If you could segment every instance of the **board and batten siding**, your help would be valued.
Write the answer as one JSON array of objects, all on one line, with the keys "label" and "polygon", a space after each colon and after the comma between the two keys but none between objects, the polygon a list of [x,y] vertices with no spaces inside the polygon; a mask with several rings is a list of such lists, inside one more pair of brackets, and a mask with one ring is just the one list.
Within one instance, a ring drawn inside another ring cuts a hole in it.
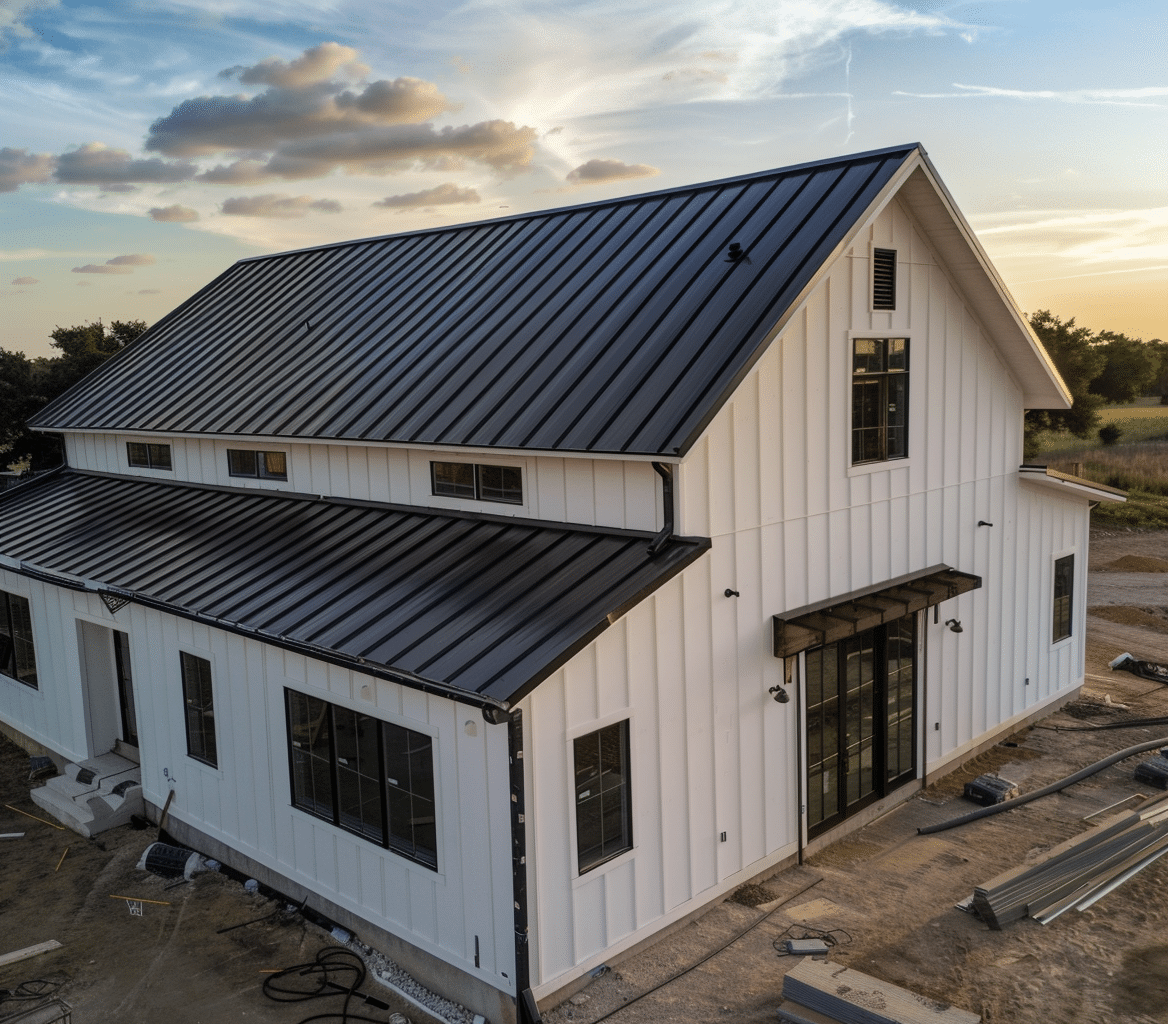
[{"label": "board and batten siding", "polygon": [[[940,619],[959,618],[965,631],[954,635],[929,612],[918,616],[925,654],[917,715],[925,746],[921,774],[971,748],[988,732],[1082,683],[1088,503],[1020,484],[1023,409],[1021,389],[907,213],[894,199],[827,272],[678,468],[678,533],[712,537],[711,551],[627,614],[526,698],[532,814],[528,830],[536,905],[531,922],[536,995],[546,994],[797,851],[801,832],[797,701],[776,705],[767,690],[783,680],[784,664],[772,655],[772,615],[941,563],[982,576],[983,587],[940,605]],[[576,872],[572,739],[625,717],[629,719],[634,849],[581,876]],[[909,459],[851,467],[851,339],[856,336],[910,337]],[[1054,557],[1075,551],[1074,642],[1051,643]],[[871,246],[898,250],[897,311],[873,312],[870,307]]]},{"label": "board and batten siding", "polygon": [[[514,954],[508,741],[506,726],[486,724],[479,710],[133,603],[111,615],[96,594],[63,589],[0,570],[0,587],[31,598],[40,691],[0,676],[0,713],[9,725],[75,761],[107,751],[87,749],[85,692],[80,667],[80,637],[95,625],[128,633],[135,691],[144,799],[160,808],[174,790],[169,815],[447,963],[505,992],[513,988]],[[285,687],[432,735],[438,828],[438,871],[433,871],[291,806]],[[210,661],[218,764],[212,768],[187,755],[180,659],[181,650]]]},{"label": "board and batten siding", "polygon": [[[550,521],[657,532],[663,524],[660,481],[650,462],[609,458],[557,457],[537,455],[516,456],[458,451],[426,451],[382,446],[292,442],[282,443],[266,438],[231,440],[177,436],[150,438],[119,434],[75,433],[66,434],[66,458],[72,468],[215,485],[304,493],[443,509],[456,509]],[[433,495],[429,465],[433,459],[517,466],[523,471],[524,499],[523,505],[450,499]],[[289,479],[282,481],[230,476],[226,453],[229,448],[286,451]],[[129,467],[126,445],[128,440],[148,440],[171,444],[173,470],[165,471]]]}]

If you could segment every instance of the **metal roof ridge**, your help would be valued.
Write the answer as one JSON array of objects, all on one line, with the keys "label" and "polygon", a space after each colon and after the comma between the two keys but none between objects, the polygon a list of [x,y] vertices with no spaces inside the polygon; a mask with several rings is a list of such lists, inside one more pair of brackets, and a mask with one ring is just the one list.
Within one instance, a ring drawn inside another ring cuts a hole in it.
[{"label": "metal roof ridge", "polygon": [[749,172],[717,179],[617,197],[518,213],[478,220],[325,243],[241,258],[232,265],[256,262],[333,249],[458,231],[488,225],[505,224],[585,210],[593,210],[665,196],[676,196],[745,181],[758,181],[773,175],[783,175],[805,170],[826,168],[899,153],[907,155],[915,149],[924,155],[925,151],[921,143],[913,142],[852,154],[827,158]]}]

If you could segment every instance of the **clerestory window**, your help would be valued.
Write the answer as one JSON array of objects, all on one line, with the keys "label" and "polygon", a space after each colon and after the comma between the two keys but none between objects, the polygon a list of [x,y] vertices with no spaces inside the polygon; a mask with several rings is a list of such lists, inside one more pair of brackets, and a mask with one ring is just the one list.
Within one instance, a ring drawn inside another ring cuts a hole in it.
[{"label": "clerestory window", "polygon": [[852,397],[852,465],[906,458],[908,454],[909,374],[909,343],[907,338],[854,338],[853,342]]}]

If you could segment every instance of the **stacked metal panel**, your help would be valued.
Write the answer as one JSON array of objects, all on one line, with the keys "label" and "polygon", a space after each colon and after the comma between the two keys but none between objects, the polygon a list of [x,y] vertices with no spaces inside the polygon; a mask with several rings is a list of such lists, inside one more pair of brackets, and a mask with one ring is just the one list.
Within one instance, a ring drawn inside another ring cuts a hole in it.
[{"label": "stacked metal panel", "polygon": [[1168,798],[1168,794],[1150,802],[1137,812],[1119,814],[1105,820],[1098,829],[1060,844],[1040,864],[1010,869],[974,890],[972,907],[990,927],[999,930],[1007,923],[1029,916],[1046,925],[1068,909],[1085,909],[1143,868],[1168,851]]},{"label": "stacked metal panel", "polygon": [[778,1012],[779,1019],[793,1024],[980,1024],[980,1016],[944,1003],[933,1000],[841,965],[822,961],[804,960],[785,976],[783,988],[784,1001]]}]

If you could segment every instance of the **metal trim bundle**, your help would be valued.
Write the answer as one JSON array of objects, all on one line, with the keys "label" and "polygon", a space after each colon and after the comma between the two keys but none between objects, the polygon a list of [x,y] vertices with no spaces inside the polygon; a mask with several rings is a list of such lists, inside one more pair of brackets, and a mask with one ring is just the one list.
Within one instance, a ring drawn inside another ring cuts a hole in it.
[{"label": "metal trim bundle", "polygon": [[1138,812],[1118,814],[1108,819],[1096,830],[1073,838],[1053,848],[1045,860],[1036,865],[1011,869],[973,890],[973,908],[992,929],[999,930],[1007,923],[1028,916],[1046,925],[1068,909],[1085,909],[1160,856],[1168,852],[1168,799],[1168,795],[1153,800]]},{"label": "metal trim bundle", "polygon": [[779,1019],[793,1024],[947,1024],[980,1024],[980,1016],[925,997],[836,963],[804,960],[784,977],[783,992],[785,1002],[778,1008]]}]

